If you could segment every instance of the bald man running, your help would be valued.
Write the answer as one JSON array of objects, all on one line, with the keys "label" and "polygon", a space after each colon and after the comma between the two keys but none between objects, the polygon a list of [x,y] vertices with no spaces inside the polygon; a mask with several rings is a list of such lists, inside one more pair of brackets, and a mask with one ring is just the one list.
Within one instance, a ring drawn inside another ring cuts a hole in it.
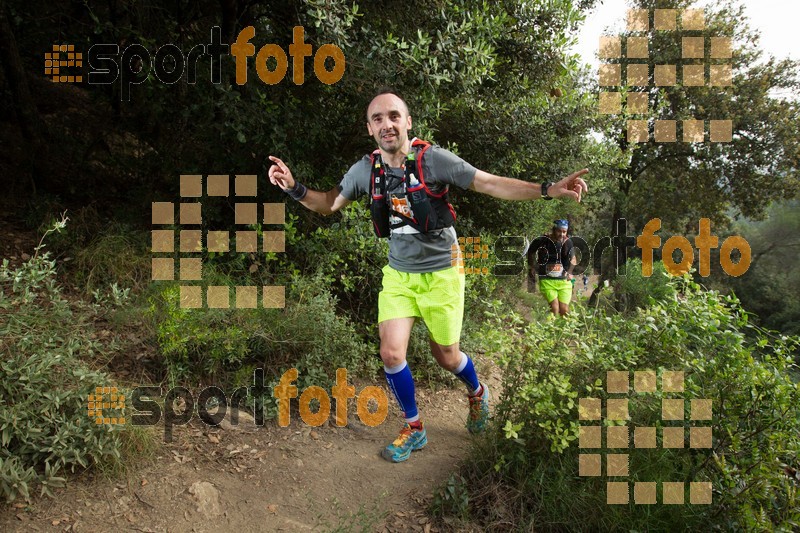
[{"label": "bald man running", "polygon": [[406,102],[393,90],[383,90],[373,98],[367,108],[367,131],[377,142],[377,149],[351,166],[337,187],[326,192],[311,190],[295,179],[287,165],[277,157],[269,156],[274,164],[269,171],[270,181],[308,208],[324,215],[332,214],[363,195],[370,195],[373,224],[377,236],[390,238],[388,265],[383,268],[383,280],[378,302],[380,350],[388,384],[403,412],[405,423],[397,438],[381,451],[381,456],[392,463],[408,460],[412,451],[421,449],[427,442],[427,434],[416,405],[414,379],[405,358],[412,327],[420,317],[428,328],[432,353],[438,364],[466,384],[469,400],[468,430],[475,434],[485,428],[489,414],[488,387],[478,379],[472,359],[459,348],[464,306],[465,273],[452,263],[451,251],[459,249],[454,224],[455,214],[446,197],[450,185],[507,200],[568,198],[579,201],[588,188],[581,176],[589,172],[585,168],[555,183],[538,184],[495,175],[479,170],[447,150],[408,136],[413,123]]}]

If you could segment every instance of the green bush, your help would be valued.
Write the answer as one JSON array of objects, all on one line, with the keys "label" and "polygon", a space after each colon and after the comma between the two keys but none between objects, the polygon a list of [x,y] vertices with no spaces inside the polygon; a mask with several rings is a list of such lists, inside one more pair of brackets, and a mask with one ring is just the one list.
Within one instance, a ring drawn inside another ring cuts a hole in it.
[{"label": "green bush", "polygon": [[120,458],[121,431],[115,426],[94,425],[87,416],[87,396],[98,386],[111,385],[110,378],[103,373],[90,370],[80,358],[95,355],[105,348],[99,343],[88,338],[93,326],[91,309],[76,309],[63,297],[55,279],[55,262],[45,256],[36,256],[13,270],[6,259],[0,268],[0,348],[3,353],[0,369],[0,490],[3,498],[10,501],[19,496],[29,499],[33,486],[39,485],[43,494],[64,483],[62,472],[112,462]]},{"label": "green bush", "polygon": [[667,271],[662,261],[654,261],[652,275],[648,277],[643,276],[642,269],[642,261],[636,257],[626,262],[626,275],[618,275],[613,282],[615,293],[615,305],[618,310],[625,312],[632,312],[638,308],[644,308],[653,303],[675,298],[675,289],[670,282],[671,276]]},{"label": "green bush", "polygon": [[337,368],[346,368],[351,375],[362,375],[377,368],[378,361],[374,356],[378,348],[362,340],[351,321],[337,311],[335,299],[325,287],[320,276],[294,278],[286,289],[286,307],[282,309],[180,309],[179,287],[168,284],[151,299],[150,312],[171,385],[191,380],[212,381],[219,386],[252,384],[252,369],[264,368],[267,377],[277,378],[287,369],[293,367],[299,370],[298,387],[313,385],[329,387],[333,382]]},{"label": "green bush", "polygon": [[[800,462],[800,391],[789,375],[793,367],[790,351],[799,344],[797,338],[778,337],[750,325],[737,300],[706,291],[686,278],[669,282],[678,297],[665,299],[626,315],[598,311],[590,314],[578,306],[569,318],[522,326],[517,319],[500,315],[490,316],[482,337],[504,370],[503,385],[494,412],[494,430],[478,445],[474,460],[462,472],[470,489],[470,517],[487,527],[524,529],[649,530],[698,529],[797,530],[800,518],[797,481],[786,476],[782,464],[796,469]],[[647,427],[678,425],[661,421],[661,398],[683,396],[688,413],[691,398],[707,398],[713,401],[713,421],[685,423],[686,425],[712,425],[713,449],[672,449],[629,449],[630,481],[711,481],[713,489],[712,505],[606,505],[606,477],[578,477],[578,404],[581,397],[607,398],[604,385],[607,370],[656,370],[660,377],[665,370],[682,370],[685,375],[685,392],[681,395],[662,393],[629,393],[630,426]],[[568,518],[581,516],[580,523]]]},{"label": "green bush", "polygon": [[317,278],[337,300],[339,307],[352,316],[358,332],[365,335],[377,335],[377,299],[381,286],[383,266],[387,264],[388,246],[386,239],[378,239],[373,232],[369,210],[359,203],[353,203],[336,214],[332,222],[314,228],[308,235],[298,239],[291,248],[287,247],[287,260],[291,260],[298,271]]}]

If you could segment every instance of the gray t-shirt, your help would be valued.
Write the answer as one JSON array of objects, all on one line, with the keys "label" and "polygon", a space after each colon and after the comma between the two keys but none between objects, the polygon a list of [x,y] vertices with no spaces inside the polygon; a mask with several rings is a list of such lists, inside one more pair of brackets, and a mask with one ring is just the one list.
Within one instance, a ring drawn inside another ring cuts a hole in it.
[{"label": "gray t-shirt", "polygon": [[[458,242],[455,229],[451,227],[426,233],[399,233],[393,230],[389,245],[389,265],[399,271],[411,273],[427,273],[445,269],[451,266],[451,247]],[[467,190],[472,183],[476,169],[456,155],[440,147],[434,145],[425,152],[422,160],[425,183],[433,193],[440,193],[446,185],[454,185]],[[353,201],[369,193],[371,177],[371,155],[366,155],[348,170],[338,187],[342,195],[349,200]],[[387,192],[390,196],[394,193],[402,192],[402,179],[404,174],[402,168],[387,167]]]}]

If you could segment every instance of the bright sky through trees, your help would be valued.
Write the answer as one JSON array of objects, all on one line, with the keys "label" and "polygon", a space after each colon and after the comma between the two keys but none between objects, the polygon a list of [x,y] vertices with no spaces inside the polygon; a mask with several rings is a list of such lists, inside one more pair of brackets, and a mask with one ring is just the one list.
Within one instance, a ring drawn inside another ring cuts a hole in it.
[{"label": "bright sky through trees", "polygon": [[[761,46],[764,51],[780,59],[787,58],[800,60],[800,39],[797,39],[796,30],[797,21],[800,20],[800,2],[781,0],[743,0],[751,27],[761,32]],[[625,0],[604,0],[587,18],[578,37],[578,44],[573,48],[573,52],[580,54],[584,61],[596,68],[599,63],[596,56],[600,36],[605,33],[616,34],[624,29],[627,4]],[[708,4],[708,2],[700,1],[697,6]]]}]

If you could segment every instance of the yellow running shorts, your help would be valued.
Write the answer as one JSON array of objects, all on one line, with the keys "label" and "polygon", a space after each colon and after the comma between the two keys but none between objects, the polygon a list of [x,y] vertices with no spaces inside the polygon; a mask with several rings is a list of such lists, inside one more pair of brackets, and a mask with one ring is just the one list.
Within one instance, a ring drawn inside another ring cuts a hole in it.
[{"label": "yellow running shorts", "polygon": [[549,279],[545,277],[540,277],[539,286],[541,292],[549,303],[553,301],[557,296],[559,302],[567,304],[570,303],[573,287],[571,281],[564,279]]},{"label": "yellow running shorts", "polygon": [[435,343],[445,346],[459,342],[463,318],[464,304],[465,274],[458,274],[458,267],[452,267],[430,273],[408,273],[398,271],[387,265],[383,269],[383,281],[378,303],[379,308],[378,323],[391,319],[410,317],[422,317]]}]

